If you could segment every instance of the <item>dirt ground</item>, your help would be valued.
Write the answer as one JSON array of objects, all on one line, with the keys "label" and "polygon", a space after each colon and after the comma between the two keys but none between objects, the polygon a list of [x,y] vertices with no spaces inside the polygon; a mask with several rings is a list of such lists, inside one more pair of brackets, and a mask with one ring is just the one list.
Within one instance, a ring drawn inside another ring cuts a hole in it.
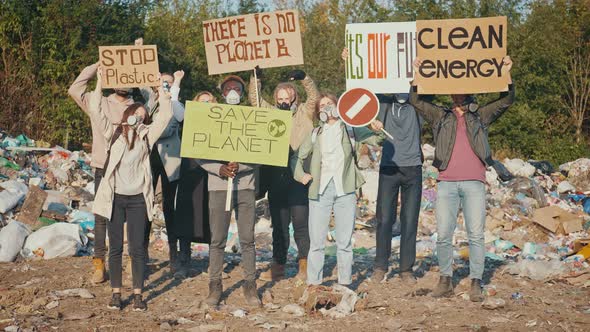
[{"label": "dirt ground", "polygon": [[[108,283],[96,286],[89,282],[91,258],[83,257],[0,264],[0,330],[15,325],[22,331],[225,331],[256,331],[260,330],[311,331],[433,331],[590,331],[590,295],[588,289],[574,287],[560,281],[542,282],[523,279],[502,273],[502,266],[486,265],[485,284],[495,286],[497,293],[492,297],[504,300],[506,306],[493,310],[485,309],[479,304],[470,302],[464,293],[469,287],[466,265],[457,265],[455,296],[447,299],[433,299],[429,294],[439,275],[428,259],[422,259],[417,264],[418,283],[414,286],[402,285],[393,269],[387,282],[375,284],[366,278],[370,275],[370,257],[355,256],[355,281],[352,287],[358,294],[365,294],[368,301],[364,308],[344,318],[338,319],[327,318],[316,312],[300,317],[282,311],[281,307],[293,303],[306,286],[293,278],[276,283],[258,282],[259,294],[263,295],[266,303],[275,303],[262,308],[249,310],[245,305],[241,289],[241,274],[238,255],[228,255],[224,285],[225,304],[215,310],[202,309],[200,303],[207,295],[208,280],[206,274],[207,258],[192,258],[190,278],[181,281],[173,279],[168,271],[168,263],[163,252],[152,250],[151,272],[144,294],[148,304],[148,311],[143,313],[132,312],[130,303],[120,312],[106,309],[110,293]],[[95,298],[66,297],[59,298],[52,292],[80,287],[91,292]],[[335,282],[335,257],[327,257],[326,285]],[[131,294],[130,283],[125,270],[127,280],[123,295],[125,299]],[[288,269],[288,276],[296,275],[296,267],[292,262]],[[248,312],[244,317],[236,317],[238,308]],[[512,294],[518,292],[523,295],[523,299],[513,299]],[[260,262],[259,270],[267,269],[267,262]],[[275,298],[271,301],[268,292]]]}]

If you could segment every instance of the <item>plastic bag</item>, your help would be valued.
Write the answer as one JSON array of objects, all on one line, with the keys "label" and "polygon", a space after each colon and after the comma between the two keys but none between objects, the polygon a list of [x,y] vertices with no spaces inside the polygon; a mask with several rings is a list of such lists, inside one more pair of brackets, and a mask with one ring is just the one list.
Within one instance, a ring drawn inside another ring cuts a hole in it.
[{"label": "plastic bag", "polygon": [[50,259],[58,257],[70,257],[75,255],[82,246],[82,242],[80,236],[80,229],[78,225],[66,223],[55,223],[55,224],[41,228],[28,237],[24,245],[23,252],[23,256],[27,257],[31,257],[35,255],[40,256],[46,259]]},{"label": "plastic bag", "polygon": [[545,261],[537,260],[527,260],[525,259],[513,264],[509,265],[506,270],[509,274],[518,275],[522,277],[527,277],[534,280],[544,280],[550,278],[561,276],[567,272],[567,268],[565,264],[558,260]]},{"label": "plastic bag", "polygon": [[511,173],[517,176],[526,177],[532,177],[536,171],[535,167],[528,163],[520,159],[505,159],[504,164],[507,170]]},{"label": "plastic bag", "polygon": [[11,221],[7,226],[3,227],[0,231],[0,262],[12,262],[17,256],[23,246],[27,237],[31,232],[29,228],[25,225],[17,221]]},{"label": "plastic bag", "polygon": [[535,161],[529,160],[529,163],[542,173],[547,175],[551,175],[555,170],[555,169],[552,164],[548,161]]},{"label": "plastic bag", "polygon": [[0,183],[0,187],[4,188],[4,190],[0,192],[0,213],[5,213],[12,209],[25,197],[28,192],[28,187],[24,183],[13,180],[11,180]]}]

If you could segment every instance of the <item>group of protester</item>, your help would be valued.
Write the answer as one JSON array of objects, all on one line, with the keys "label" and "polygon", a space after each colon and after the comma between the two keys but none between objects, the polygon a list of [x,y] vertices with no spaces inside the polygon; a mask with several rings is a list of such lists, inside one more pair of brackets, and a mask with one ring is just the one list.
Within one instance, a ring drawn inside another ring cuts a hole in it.
[{"label": "group of protester", "polygon": [[[464,212],[469,241],[472,286],[470,296],[473,301],[482,301],[481,282],[484,267],[485,169],[493,164],[487,138],[487,127],[502,114],[514,100],[513,85],[495,101],[480,108],[472,95],[452,95],[453,104],[451,108],[432,104],[432,98],[418,94],[414,81],[409,94],[380,95],[380,113],[367,128],[349,128],[338,116],[336,95],[318,90],[313,80],[302,70],[291,71],[286,82],[276,85],[271,103],[259,96],[263,74],[260,68],[255,68],[256,76],[250,79],[248,100],[251,106],[274,108],[292,113],[292,128],[287,167],[281,167],[180,157],[181,128],[186,110],[179,100],[180,85],[185,72],[162,73],[157,88],[140,88],[144,103],[134,102],[130,88],[117,88],[107,96],[103,95],[100,63],[84,68],[68,92],[92,121],[92,166],[94,170],[96,195],[93,210],[96,217],[93,283],[106,282],[106,233],[109,237],[108,270],[112,291],[109,309],[122,309],[122,257],[125,221],[131,266],[133,291],[132,301],[133,310],[144,311],[147,307],[142,295],[148,259],[148,248],[156,187],[160,182],[163,209],[170,252],[170,270],[176,279],[188,276],[192,242],[209,243],[209,293],[204,302],[210,306],[219,305],[222,295],[222,271],[231,213],[225,207],[229,177],[233,183],[231,206],[235,213],[242,259],[244,297],[250,306],[261,306],[256,286],[255,211],[256,200],[267,193],[273,230],[273,260],[268,270],[260,273],[260,280],[276,281],[286,278],[285,268],[290,239],[289,227],[292,222],[298,253],[298,273],[295,277],[306,281],[312,287],[323,283],[324,249],[332,214],[334,218],[339,285],[351,285],[353,260],[352,241],[356,214],[357,190],[365,183],[357,164],[357,155],[362,144],[383,145],[377,203],[376,257],[371,281],[381,282],[386,279],[395,224],[401,226],[400,281],[409,285],[416,282],[413,270],[416,257],[416,239],[422,188],[421,130],[424,120],[431,124],[436,145],[434,164],[440,171],[436,212],[437,222],[437,250],[440,266],[440,280],[433,292],[434,297],[450,296],[452,292],[452,238],[460,206]],[[246,83],[239,76],[229,75],[223,79],[218,88],[224,102],[231,105],[246,104]],[[194,101],[213,103],[218,102],[212,92],[202,91],[195,96]],[[300,81],[307,94],[305,103],[299,95],[294,81]],[[510,58],[505,57],[502,70],[508,75],[512,65]],[[97,82],[94,91],[87,90],[88,82],[95,77]],[[398,197],[401,202],[399,223],[397,221]],[[381,135],[382,129],[392,134],[393,138]],[[349,50],[344,49],[342,56],[345,60]],[[421,64],[420,58],[415,60],[415,68]]]}]

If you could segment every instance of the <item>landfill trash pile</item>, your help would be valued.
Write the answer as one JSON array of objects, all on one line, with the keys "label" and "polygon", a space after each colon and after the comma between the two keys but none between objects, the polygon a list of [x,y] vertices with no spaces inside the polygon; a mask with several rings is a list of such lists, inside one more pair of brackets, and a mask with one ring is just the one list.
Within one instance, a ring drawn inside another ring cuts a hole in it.
[{"label": "landfill trash pile", "polygon": [[[502,182],[492,167],[487,173],[488,203],[485,238],[488,259],[506,266],[505,272],[540,280],[561,277],[574,277],[589,271],[586,259],[590,257],[590,159],[579,159],[555,168],[547,161],[525,161],[518,159],[504,159],[502,164],[516,177],[508,182]],[[94,217],[91,212],[94,190],[94,185],[89,155],[82,151],[69,151],[58,146],[50,148],[48,143],[34,141],[23,135],[13,138],[0,131],[0,250],[0,262],[10,262],[18,258],[33,259],[91,255],[93,250]],[[355,261],[371,262],[375,253],[375,210],[377,195],[380,149],[364,147],[358,160],[366,181],[358,204],[356,230],[353,239]],[[423,168],[423,186],[417,252],[418,259],[434,259],[436,245],[436,180],[439,172],[432,165],[435,148],[425,143],[423,150],[425,161]],[[256,241],[259,266],[268,264],[272,257],[272,232],[267,199],[257,201]],[[168,251],[161,207],[158,203],[154,231],[150,247],[163,251]],[[455,237],[456,259],[468,260],[467,235],[460,216]],[[236,253],[240,251],[236,223],[231,222],[226,251]],[[193,257],[208,258],[208,246],[205,244],[193,244]],[[336,256],[335,244],[331,243],[326,246],[326,256]],[[292,239],[289,256],[296,257],[297,249]],[[392,250],[399,248],[399,236],[392,239]],[[334,241],[335,232],[329,232],[328,241]]]},{"label": "landfill trash pile", "polygon": [[[505,266],[504,272],[537,280],[547,280],[559,278],[567,278],[574,283],[573,278],[590,272],[589,266],[586,261],[590,255],[590,159],[579,159],[555,168],[547,161],[524,161],[520,159],[506,159],[501,162],[515,178],[503,183],[491,166],[486,173],[487,186],[487,212],[485,238],[487,252],[486,261]],[[439,172],[432,165],[435,149],[426,143],[423,147],[425,159],[423,167],[423,186],[417,249],[417,257],[422,258],[434,258],[436,247],[436,180]],[[467,235],[461,213],[454,239],[456,259],[467,261],[469,256]],[[361,201],[360,211],[369,211],[361,216],[361,224],[374,229],[375,196]],[[364,174],[368,180],[362,193],[377,196],[378,163],[365,169]],[[590,285],[590,275],[586,278],[577,278],[575,283]],[[392,248],[399,248],[399,236],[392,239]]]}]

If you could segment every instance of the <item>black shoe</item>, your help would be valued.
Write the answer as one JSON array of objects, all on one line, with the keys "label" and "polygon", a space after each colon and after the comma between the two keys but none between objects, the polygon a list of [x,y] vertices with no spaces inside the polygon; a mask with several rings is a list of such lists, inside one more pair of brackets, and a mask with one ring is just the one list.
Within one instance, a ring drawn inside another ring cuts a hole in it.
[{"label": "black shoe", "polygon": [[133,301],[133,311],[145,311],[147,310],[147,306],[145,302],[143,301],[142,296],[141,294],[135,294],[134,293],[132,303]]},{"label": "black shoe", "polygon": [[259,307],[263,304],[262,303],[257,293],[256,282],[254,281],[245,281],[244,285],[243,286],[243,293],[247,304],[252,307]]},{"label": "black shoe", "polygon": [[169,266],[170,272],[173,276],[175,274],[177,270],[178,260],[178,252],[175,250],[171,250],[169,254]]},{"label": "black shoe", "polygon": [[370,280],[375,283],[380,283],[386,281],[386,277],[387,271],[383,269],[379,268],[374,268],[373,271],[372,276],[371,274]]},{"label": "black shoe", "polygon": [[107,306],[108,309],[117,310],[121,310],[122,306],[121,293],[113,293],[110,301],[108,305]]},{"label": "black shoe", "polygon": [[189,272],[189,268],[191,256],[190,247],[188,247],[188,252],[185,247],[180,253],[179,257],[178,258],[178,262],[176,271],[174,274],[174,278],[177,279],[184,279],[188,277]]},{"label": "black shoe", "polygon": [[409,286],[414,285],[417,283],[416,277],[414,276],[412,272],[401,272],[400,274],[400,278],[402,283]]}]

